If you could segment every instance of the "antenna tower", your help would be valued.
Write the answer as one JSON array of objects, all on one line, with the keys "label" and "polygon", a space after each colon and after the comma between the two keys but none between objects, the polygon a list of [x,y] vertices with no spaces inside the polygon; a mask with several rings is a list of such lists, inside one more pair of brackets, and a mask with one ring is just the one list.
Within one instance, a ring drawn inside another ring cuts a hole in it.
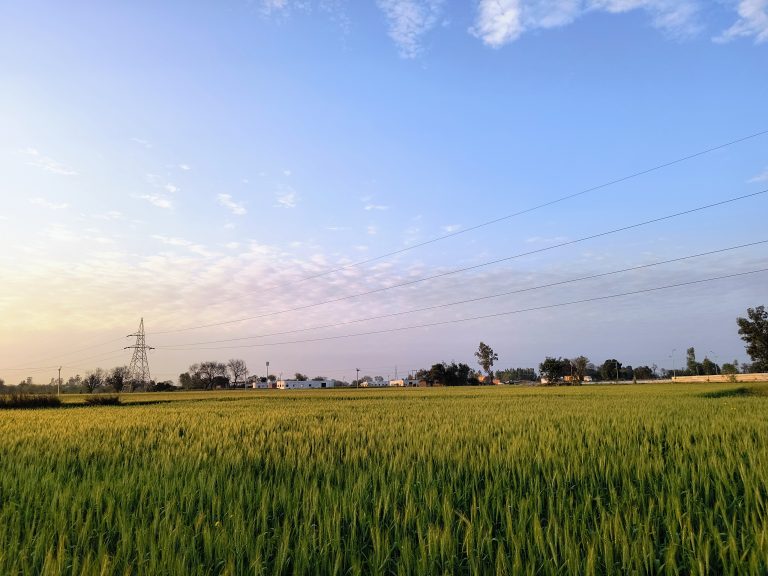
[{"label": "antenna tower", "polygon": [[129,390],[132,391],[138,388],[149,389],[151,381],[149,366],[147,355],[147,350],[153,350],[154,348],[146,345],[143,319],[142,317],[138,332],[127,336],[128,337],[136,337],[136,345],[124,347],[127,349],[133,349],[133,354],[129,369],[128,380]]}]

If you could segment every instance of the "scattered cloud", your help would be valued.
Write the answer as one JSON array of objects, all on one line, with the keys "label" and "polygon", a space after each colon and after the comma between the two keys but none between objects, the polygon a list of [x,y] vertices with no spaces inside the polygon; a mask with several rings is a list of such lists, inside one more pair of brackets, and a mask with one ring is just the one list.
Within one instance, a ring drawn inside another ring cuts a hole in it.
[{"label": "scattered cloud", "polygon": [[767,182],[768,180],[768,169],[766,169],[766,170],[752,178],[748,180],[748,183],[754,183]]},{"label": "scattered cloud", "polygon": [[377,4],[387,18],[389,25],[389,36],[397,46],[401,57],[408,59],[416,58],[422,51],[422,38],[439,23],[442,11],[443,0],[378,0]]},{"label": "scattered cloud", "polygon": [[111,221],[120,220],[123,218],[123,214],[118,211],[112,210],[104,213],[91,215],[94,219],[103,220]]},{"label": "scattered cloud", "polygon": [[228,222],[224,224],[223,228],[229,230],[234,229],[236,228],[236,224],[231,222]]},{"label": "scattered cloud", "polygon": [[448,233],[451,233],[457,231],[461,228],[461,225],[457,224],[453,224],[449,225],[442,226],[442,230]]},{"label": "scattered cloud", "polygon": [[242,203],[234,201],[231,195],[222,193],[217,195],[217,199],[219,204],[227,208],[235,215],[241,216],[247,213],[246,209]]},{"label": "scattered cloud", "polygon": [[725,43],[741,37],[754,37],[756,43],[762,43],[768,41],[768,0],[740,0],[737,7],[738,19],[734,24],[720,35],[713,39],[717,42]]},{"label": "scattered cloud", "polygon": [[367,234],[370,235],[376,235],[378,232],[378,227],[374,225],[371,225],[367,226]]},{"label": "scattered cloud", "polygon": [[389,207],[385,205],[368,204],[363,208],[367,211],[383,211],[388,210]]},{"label": "scattered cloud", "polygon": [[294,208],[297,204],[297,197],[295,191],[288,191],[286,192],[278,193],[277,198],[276,196],[277,203],[276,207],[290,208]]},{"label": "scattered cloud", "polygon": [[175,237],[170,237],[162,235],[153,235],[152,238],[157,240],[165,244],[173,246],[187,247],[192,245],[193,243],[187,240],[181,238]]},{"label": "scattered cloud", "polygon": [[241,245],[237,242],[230,242],[226,244],[225,243],[225,247],[231,250],[235,250],[239,248],[240,246]]},{"label": "scattered cloud", "polygon": [[172,194],[177,192],[181,189],[175,185],[171,183],[166,183],[163,187],[166,191]]},{"label": "scattered cloud", "polygon": [[27,147],[20,152],[28,157],[28,164],[52,173],[65,176],[74,176],[78,175],[78,172],[65,164],[62,163],[42,154],[35,148],[31,147]]},{"label": "scattered cloud", "polygon": [[143,199],[147,201],[153,205],[160,208],[167,209],[171,209],[173,205],[171,200],[165,196],[156,194],[145,194],[137,197]]},{"label": "scattered cloud", "polygon": [[54,203],[42,198],[38,197],[30,199],[30,203],[34,205],[40,206],[52,210],[62,210],[67,208],[69,204],[63,203]]},{"label": "scattered cloud", "polygon": [[[476,20],[470,32],[491,47],[498,48],[516,40],[525,33],[532,30],[551,29],[568,25],[587,13],[600,11],[616,14],[642,9],[649,13],[655,27],[675,36],[689,36],[698,31],[697,15],[699,10],[698,0],[501,0],[480,0]],[[763,3],[768,0],[751,0]]]},{"label": "scattered cloud", "polygon": [[283,171],[284,176],[289,177],[292,175],[292,171],[287,169]]},{"label": "scattered cloud", "polygon": [[147,149],[153,148],[152,147],[152,143],[144,139],[133,137],[135,138],[131,138],[131,141]]},{"label": "scattered cloud", "polygon": [[191,169],[190,165],[183,163],[178,165],[178,168],[183,171],[190,171]]}]

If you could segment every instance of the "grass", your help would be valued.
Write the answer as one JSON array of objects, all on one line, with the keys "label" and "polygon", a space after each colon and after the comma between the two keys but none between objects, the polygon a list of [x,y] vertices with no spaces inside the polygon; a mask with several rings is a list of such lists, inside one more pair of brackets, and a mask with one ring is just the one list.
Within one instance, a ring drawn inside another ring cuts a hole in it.
[{"label": "grass", "polygon": [[74,407],[59,411],[8,411],[0,422],[0,574],[579,574],[676,573],[765,574],[768,562],[768,396],[739,394],[704,397],[707,393],[740,389],[727,383],[559,388],[492,388],[389,390],[261,391],[183,394],[174,392],[165,404],[140,404],[157,395],[124,395],[123,400],[139,402],[114,411],[108,407]]}]

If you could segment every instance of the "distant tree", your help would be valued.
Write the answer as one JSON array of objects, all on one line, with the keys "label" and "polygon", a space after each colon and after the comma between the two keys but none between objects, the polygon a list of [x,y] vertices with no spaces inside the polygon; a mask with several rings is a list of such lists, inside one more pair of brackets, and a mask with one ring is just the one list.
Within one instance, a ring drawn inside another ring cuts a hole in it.
[{"label": "distant tree", "polygon": [[649,380],[654,378],[654,373],[653,369],[647,366],[641,366],[634,369],[634,378],[640,380]]},{"label": "distant tree", "polygon": [[242,379],[243,387],[245,387],[245,381],[248,374],[248,369],[245,361],[241,359],[230,359],[227,363],[226,367],[232,377],[232,380],[236,387]]},{"label": "distant tree", "polygon": [[695,351],[694,347],[689,347],[686,352],[686,358],[687,372],[691,375],[696,375],[700,372],[698,371],[699,366],[696,360]]},{"label": "distant tree", "polygon": [[747,318],[740,317],[736,319],[739,327],[738,333],[746,344],[746,351],[752,360],[752,372],[768,372],[768,312],[762,305],[755,308],[748,308],[747,313]]},{"label": "distant tree", "polygon": [[701,372],[705,375],[715,375],[719,373],[719,367],[716,363],[712,362],[709,358],[705,356],[705,357],[701,364]]},{"label": "distant tree", "polygon": [[738,360],[734,360],[733,363],[725,363],[722,365],[721,372],[724,375],[728,375],[737,374],[739,371],[739,365]]},{"label": "distant tree", "polygon": [[327,379],[323,376],[316,376],[312,378],[312,381],[324,381]]},{"label": "distant tree", "polygon": [[534,368],[507,368],[507,369],[495,371],[496,376],[501,382],[510,383],[522,381],[534,381],[538,378]]},{"label": "distant tree", "polygon": [[220,385],[228,386],[229,381],[226,377],[227,368],[224,363],[213,361],[206,361],[199,364],[193,364],[190,368],[189,372],[201,381],[205,389],[211,389]]},{"label": "distant tree", "polygon": [[273,383],[275,383],[277,380],[277,376],[273,374],[271,374],[267,376],[267,380],[268,380]]},{"label": "distant tree", "polygon": [[589,359],[582,355],[571,360],[572,371],[574,383],[576,383],[580,385],[583,384],[586,374],[587,368],[589,363]]},{"label": "distant tree", "polygon": [[625,380],[635,380],[634,369],[630,364],[620,369],[620,379]]},{"label": "distant tree", "polygon": [[481,341],[479,345],[478,350],[475,355],[478,360],[478,363],[492,381],[493,379],[493,373],[491,369],[494,364],[498,359],[498,355],[493,350],[490,346]]},{"label": "distant tree", "polygon": [[546,357],[544,362],[539,365],[539,371],[543,380],[545,380],[551,385],[560,383],[566,373],[570,371],[570,361],[566,360],[562,358]]},{"label": "distant tree", "polygon": [[299,372],[298,372],[296,373],[295,374],[295,380],[300,381],[307,381],[308,379],[309,378],[305,375]]},{"label": "distant tree", "polygon": [[601,365],[600,370],[601,378],[606,381],[611,380],[618,380],[620,377],[620,373],[622,365],[618,360],[614,359],[607,360]]},{"label": "distant tree", "polygon": [[105,385],[111,387],[115,392],[120,393],[126,385],[129,374],[129,370],[127,366],[118,366],[109,371],[105,378]]},{"label": "distant tree", "polygon": [[93,393],[104,385],[105,377],[105,372],[100,368],[95,369],[95,370],[87,372],[85,377],[83,380],[83,384],[85,388],[88,393]]}]

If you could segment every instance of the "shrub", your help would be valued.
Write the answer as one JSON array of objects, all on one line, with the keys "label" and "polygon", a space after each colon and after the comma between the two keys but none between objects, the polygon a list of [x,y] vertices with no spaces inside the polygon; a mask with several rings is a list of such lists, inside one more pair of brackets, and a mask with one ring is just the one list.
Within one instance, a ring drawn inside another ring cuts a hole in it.
[{"label": "shrub", "polygon": [[119,405],[121,404],[119,396],[115,395],[95,395],[86,397],[84,403],[89,406],[102,406]]},{"label": "shrub", "polygon": [[0,408],[7,409],[13,409],[57,407],[61,405],[61,401],[58,396],[50,394],[20,394],[16,393],[7,395],[0,396]]}]

